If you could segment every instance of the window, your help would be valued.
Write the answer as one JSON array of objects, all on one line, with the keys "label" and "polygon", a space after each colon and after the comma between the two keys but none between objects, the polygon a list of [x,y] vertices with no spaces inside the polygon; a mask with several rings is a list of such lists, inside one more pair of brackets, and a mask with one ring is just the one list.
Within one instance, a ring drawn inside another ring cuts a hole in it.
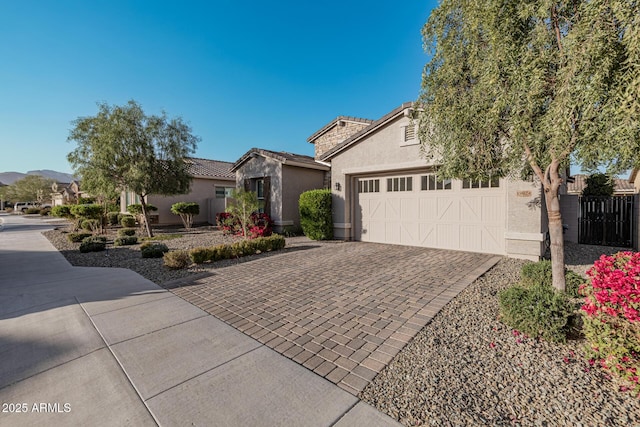
[{"label": "window", "polygon": [[387,192],[411,191],[412,191],[412,177],[399,177],[395,178],[387,178]]},{"label": "window", "polygon": [[499,188],[499,177],[492,177],[487,180],[478,180],[464,179],[462,187],[463,189],[476,188]]},{"label": "window", "polygon": [[230,198],[234,189],[234,187],[215,187],[215,197],[218,198]]},{"label": "window", "polygon": [[451,179],[447,179],[441,180],[437,179],[437,174],[429,174],[421,176],[421,191],[442,190],[450,190],[452,187],[452,183]]},{"label": "window", "polygon": [[258,202],[259,209],[258,210],[259,213],[264,213],[265,202],[264,187],[264,179],[257,179],[256,182],[256,191]]},{"label": "window", "polygon": [[380,180],[378,179],[369,179],[367,180],[359,180],[359,185],[358,192],[361,193],[371,193],[376,192],[376,193],[380,191]]}]

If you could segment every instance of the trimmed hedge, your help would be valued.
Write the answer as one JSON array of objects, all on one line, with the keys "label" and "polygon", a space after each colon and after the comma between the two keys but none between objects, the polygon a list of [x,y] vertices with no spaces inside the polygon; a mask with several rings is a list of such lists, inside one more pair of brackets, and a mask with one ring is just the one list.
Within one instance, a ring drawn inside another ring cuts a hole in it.
[{"label": "trimmed hedge", "polygon": [[70,242],[77,243],[83,242],[83,240],[87,238],[92,236],[92,233],[80,232],[76,232],[78,233],[70,233],[66,236]]},{"label": "trimmed hedge", "polygon": [[119,223],[119,219],[120,213],[118,212],[108,212],[106,216],[106,220],[108,225],[113,226],[117,226]]},{"label": "trimmed hedge", "polygon": [[73,218],[73,215],[72,215],[70,210],[71,206],[69,205],[60,205],[52,207],[51,211],[51,215],[62,218]]},{"label": "trimmed hedge", "polygon": [[122,236],[115,239],[114,240],[114,245],[116,246],[120,246],[133,245],[138,243],[138,240],[137,236]]},{"label": "trimmed hedge", "polygon": [[147,242],[141,245],[141,254],[142,258],[162,258],[170,249],[163,243],[151,242]]},{"label": "trimmed hedge", "polygon": [[81,244],[79,249],[81,253],[93,252],[104,251],[106,248],[106,238],[103,236],[91,236],[84,239]]},{"label": "trimmed hedge", "polygon": [[224,244],[211,247],[204,247],[192,249],[189,253],[191,258],[194,263],[199,264],[240,257],[266,252],[283,249],[286,244],[284,237],[279,235],[273,235],[268,237],[260,237],[255,239],[239,241],[232,244]]},{"label": "trimmed hedge", "polygon": [[188,250],[177,250],[168,252],[163,255],[163,263],[165,267],[172,269],[180,269],[188,267],[191,263],[191,258]]},{"label": "trimmed hedge", "polygon": [[132,228],[121,228],[123,229],[119,229],[117,233],[118,237],[133,236],[135,236],[136,232],[136,229]]},{"label": "trimmed hedge", "polygon": [[126,228],[135,227],[136,221],[134,217],[129,215],[125,216],[122,216],[122,217],[120,222],[122,226]]},{"label": "trimmed hedge", "polygon": [[311,190],[300,194],[299,203],[300,221],[302,229],[305,235],[313,240],[325,240],[333,238],[332,202],[331,190],[325,189],[321,190]]}]

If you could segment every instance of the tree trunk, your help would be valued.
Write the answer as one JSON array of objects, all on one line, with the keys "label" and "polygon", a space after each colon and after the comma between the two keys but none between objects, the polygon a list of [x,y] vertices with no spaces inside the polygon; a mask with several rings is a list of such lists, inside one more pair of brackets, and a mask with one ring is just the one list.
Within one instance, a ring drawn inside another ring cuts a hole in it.
[{"label": "tree trunk", "polygon": [[149,223],[149,219],[147,214],[147,210],[146,203],[143,196],[140,196],[140,200],[142,209],[142,214],[144,222],[145,229],[147,233],[148,237],[153,237],[152,229],[151,228]]},{"label": "tree trunk", "polygon": [[558,173],[550,172],[552,176],[549,181],[544,187],[545,193],[545,200],[548,216],[550,240],[550,249],[552,269],[552,283],[554,288],[560,291],[565,291],[565,273],[564,250],[564,242],[562,220],[558,193],[561,181]]}]

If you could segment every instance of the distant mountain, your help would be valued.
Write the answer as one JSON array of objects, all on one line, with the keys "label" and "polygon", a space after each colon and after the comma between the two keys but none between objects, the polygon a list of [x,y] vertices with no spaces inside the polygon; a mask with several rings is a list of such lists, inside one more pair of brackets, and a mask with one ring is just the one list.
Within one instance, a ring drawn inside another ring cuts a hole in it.
[{"label": "distant mountain", "polygon": [[11,185],[16,181],[21,179],[28,175],[38,175],[55,180],[56,182],[65,183],[71,182],[72,180],[76,179],[73,175],[61,172],[50,170],[36,170],[32,171],[28,171],[27,173],[13,172],[0,172],[0,182],[4,184]]}]

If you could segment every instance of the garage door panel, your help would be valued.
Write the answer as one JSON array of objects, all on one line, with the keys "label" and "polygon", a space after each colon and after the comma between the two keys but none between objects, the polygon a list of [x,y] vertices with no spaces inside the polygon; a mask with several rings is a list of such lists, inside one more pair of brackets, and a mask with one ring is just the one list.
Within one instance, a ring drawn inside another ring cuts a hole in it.
[{"label": "garage door panel", "polygon": [[[458,187],[451,190],[421,191],[418,187],[411,191],[398,192],[358,193],[358,203],[356,207],[356,229],[354,235],[364,241],[374,242],[504,254],[505,250],[504,234],[505,226],[505,197],[503,189],[462,189]],[[414,182],[420,182],[420,175],[413,175]]]},{"label": "garage door panel", "polygon": [[454,249],[458,249],[460,245],[460,230],[458,224],[436,224],[437,234],[437,238],[435,246],[439,248]]}]

